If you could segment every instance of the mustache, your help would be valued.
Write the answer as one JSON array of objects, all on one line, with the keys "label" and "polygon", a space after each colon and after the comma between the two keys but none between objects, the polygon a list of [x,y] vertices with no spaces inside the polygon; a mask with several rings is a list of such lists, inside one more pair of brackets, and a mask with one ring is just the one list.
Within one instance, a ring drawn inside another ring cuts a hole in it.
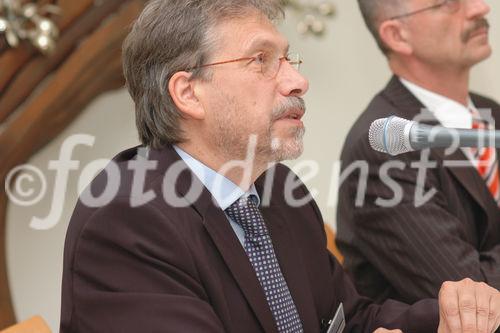
[{"label": "mustache", "polygon": [[305,102],[301,97],[287,97],[284,102],[279,105],[273,109],[272,114],[272,120],[277,120],[290,111],[296,109],[300,110],[304,112],[305,112],[306,109]]},{"label": "mustache", "polygon": [[477,20],[476,20],[472,26],[467,30],[463,33],[462,40],[465,42],[469,40],[471,35],[477,31],[478,30],[484,28],[488,29],[491,26],[486,18],[482,18]]}]

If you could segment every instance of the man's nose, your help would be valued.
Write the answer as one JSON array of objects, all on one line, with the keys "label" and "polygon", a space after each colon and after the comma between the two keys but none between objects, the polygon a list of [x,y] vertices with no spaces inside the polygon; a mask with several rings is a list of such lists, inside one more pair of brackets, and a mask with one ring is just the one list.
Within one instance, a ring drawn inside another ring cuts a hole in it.
[{"label": "man's nose", "polygon": [[280,93],[284,96],[293,96],[300,97],[304,95],[307,91],[309,87],[309,83],[307,79],[295,68],[288,62],[284,62],[280,71],[278,74],[279,87]]},{"label": "man's nose", "polygon": [[485,16],[490,12],[491,8],[485,0],[466,0],[468,1],[464,1],[466,8],[467,17],[470,19],[479,18],[481,18]]}]

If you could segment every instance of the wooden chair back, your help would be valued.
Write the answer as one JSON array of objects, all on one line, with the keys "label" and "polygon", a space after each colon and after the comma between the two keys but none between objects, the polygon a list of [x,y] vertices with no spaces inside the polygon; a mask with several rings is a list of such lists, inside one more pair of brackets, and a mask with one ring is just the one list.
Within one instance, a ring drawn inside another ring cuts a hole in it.
[{"label": "wooden chair back", "polygon": [[344,259],[337,246],[336,247],[335,238],[335,232],[332,228],[325,224],[325,230],[327,237],[327,245],[328,249],[336,258],[342,265],[344,260]]},{"label": "wooden chair back", "polygon": [[0,333],[51,333],[50,329],[44,320],[39,316],[35,316],[25,321],[24,321],[0,331]]}]

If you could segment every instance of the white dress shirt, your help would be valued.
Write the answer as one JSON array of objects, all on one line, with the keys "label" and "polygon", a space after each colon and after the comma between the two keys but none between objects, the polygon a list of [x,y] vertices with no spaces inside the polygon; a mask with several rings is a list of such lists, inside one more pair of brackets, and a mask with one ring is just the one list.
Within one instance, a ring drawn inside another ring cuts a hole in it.
[{"label": "white dress shirt", "polygon": [[[409,81],[402,78],[399,78],[401,82],[425,107],[440,123],[444,127],[450,128],[471,129],[472,127],[473,119],[470,110],[477,110],[469,96],[468,101],[468,106],[465,106],[455,101],[421,87]],[[469,148],[461,148],[467,158],[475,165],[478,162],[474,158]]]},{"label": "white dress shirt", "polygon": [[[227,178],[204,164],[190,155],[179,147],[174,145],[174,149],[211,194],[220,208],[224,211],[238,199],[243,196],[255,195],[257,199],[257,204],[260,205],[260,198],[253,183],[248,192],[246,192]],[[235,222],[226,214],[226,217],[240,242],[244,247],[245,237],[244,230],[239,224]]]}]

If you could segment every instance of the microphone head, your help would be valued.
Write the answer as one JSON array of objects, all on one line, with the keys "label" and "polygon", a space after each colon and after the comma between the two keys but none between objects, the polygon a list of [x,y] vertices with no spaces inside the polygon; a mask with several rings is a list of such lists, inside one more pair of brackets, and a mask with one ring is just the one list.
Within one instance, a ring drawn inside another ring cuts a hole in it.
[{"label": "microphone head", "polygon": [[370,127],[368,136],[370,145],[374,150],[392,155],[397,155],[415,150],[410,146],[410,130],[414,122],[402,118],[391,116],[392,117],[378,119],[373,122]]}]

